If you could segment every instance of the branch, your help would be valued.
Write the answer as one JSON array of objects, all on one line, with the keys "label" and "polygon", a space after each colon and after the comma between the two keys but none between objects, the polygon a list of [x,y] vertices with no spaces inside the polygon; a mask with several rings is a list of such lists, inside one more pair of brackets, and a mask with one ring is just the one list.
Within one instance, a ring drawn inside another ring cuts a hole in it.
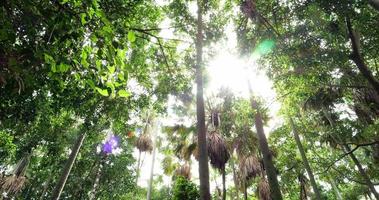
[{"label": "branch", "polygon": [[[350,181],[352,181],[359,184],[366,185],[368,184],[364,182],[359,180],[354,179],[348,176],[346,176],[346,173],[344,173],[339,170],[335,167],[332,167],[333,171],[334,170],[345,178],[349,180]],[[379,183],[374,183],[373,181],[373,185],[379,185]]]},{"label": "branch", "polygon": [[348,155],[353,153],[355,151],[360,147],[366,146],[370,146],[375,144],[379,144],[379,141],[374,141],[374,142],[359,144],[355,145],[357,146],[355,147],[349,151],[339,156],[337,159],[330,163],[324,171],[317,173],[318,174],[322,174],[327,173],[325,172],[329,171],[329,169],[333,167],[335,163],[341,160]]},{"label": "branch", "polygon": [[351,22],[349,18],[346,18],[346,23],[348,31],[348,34],[351,41],[352,48],[351,59],[356,65],[361,73],[373,87],[376,91],[378,95],[379,93],[379,82],[373,75],[371,71],[364,61],[364,59],[360,52],[361,51],[359,38],[357,34],[353,29]]},{"label": "branch", "polygon": [[132,30],[143,33],[144,34],[148,35],[157,39],[170,40],[175,41],[188,43],[192,44],[194,42],[179,39],[175,38],[164,38],[153,34],[149,32],[149,30],[142,29],[136,28],[130,28],[130,30]]}]

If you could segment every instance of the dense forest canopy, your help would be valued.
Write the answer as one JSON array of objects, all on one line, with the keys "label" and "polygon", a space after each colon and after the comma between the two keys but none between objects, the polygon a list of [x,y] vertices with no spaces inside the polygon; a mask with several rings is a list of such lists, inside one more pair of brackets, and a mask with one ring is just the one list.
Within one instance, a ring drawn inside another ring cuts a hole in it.
[{"label": "dense forest canopy", "polygon": [[379,0],[149,0],[2,0],[0,7],[0,199],[97,199],[200,200],[219,199],[226,200],[337,199],[379,199]]}]

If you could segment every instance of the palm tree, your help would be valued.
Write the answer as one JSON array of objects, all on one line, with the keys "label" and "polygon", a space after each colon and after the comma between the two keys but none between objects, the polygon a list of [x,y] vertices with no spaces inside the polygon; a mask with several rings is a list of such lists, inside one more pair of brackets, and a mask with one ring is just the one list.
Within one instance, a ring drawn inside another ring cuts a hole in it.
[{"label": "palm tree", "polygon": [[139,173],[142,164],[141,163],[141,156],[142,152],[150,152],[153,150],[153,146],[152,141],[149,135],[145,132],[146,133],[141,134],[137,140],[136,142],[136,146],[139,151],[139,153],[137,165],[137,169],[136,184],[138,183]]},{"label": "palm tree", "polygon": [[197,26],[196,49],[196,76],[197,92],[196,96],[197,126],[198,137],[199,155],[199,165],[200,187],[200,200],[207,200],[211,199],[210,195],[209,180],[209,174],[206,137],[205,115],[203,93],[203,72],[202,66],[203,62],[202,58],[203,50],[203,25],[202,12],[203,0],[197,0],[197,5],[198,9],[197,14]]},{"label": "palm tree", "polygon": [[[225,165],[229,159],[230,157],[225,141],[217,132],[218,131],[212,131],[212,132],[208,134],[207,142],[208,148],[208,153],[210,160],[210,162],[212,166],[220,171],[222,175],[223,193],[222,198],[223,196],[223,200],[227,199],[226,198],[225,175]],[[216,120],[218,125],[219,120]]]}]

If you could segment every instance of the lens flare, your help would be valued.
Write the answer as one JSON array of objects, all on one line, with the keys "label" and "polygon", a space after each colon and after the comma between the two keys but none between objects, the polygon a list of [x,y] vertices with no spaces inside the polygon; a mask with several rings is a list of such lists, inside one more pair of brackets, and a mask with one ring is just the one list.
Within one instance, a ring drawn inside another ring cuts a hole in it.
[{"label": "lens flare", "polygon": [[110,135],[103,145],[102,146],[102,151],[106,154],[111,154],[115,152],[115,150],[119,148],[120,140],[120,138],[119,137],[114,135]]}]

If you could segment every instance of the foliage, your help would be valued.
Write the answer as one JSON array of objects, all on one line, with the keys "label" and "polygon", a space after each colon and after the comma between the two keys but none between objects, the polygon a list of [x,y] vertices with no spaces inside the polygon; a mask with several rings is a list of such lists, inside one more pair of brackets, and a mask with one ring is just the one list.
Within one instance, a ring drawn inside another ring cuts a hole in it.
[{"label": "foliage", "polygon": [[196,185],[187,179],[179,176],[175,181],[174,185],[173,186],[173,200],[178,200],[185,199],[192,200],[196,200],[200,197],[198,189]]}]

